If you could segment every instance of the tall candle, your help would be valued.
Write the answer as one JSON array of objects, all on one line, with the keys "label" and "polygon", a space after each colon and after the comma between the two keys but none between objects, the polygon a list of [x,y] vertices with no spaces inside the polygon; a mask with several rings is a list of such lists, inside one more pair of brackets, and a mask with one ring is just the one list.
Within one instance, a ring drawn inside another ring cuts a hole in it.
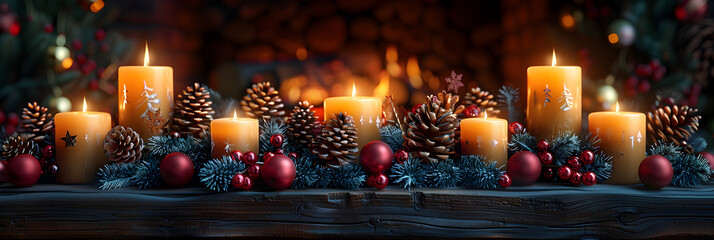
[{"label": "tall candle", "polygon": [[99,112],[87,112],[87,105],[85,99],[82,112],[71,112],[59,113],[54,117],[55,127],[56,161],[58,167],[57,178],[57,183],[69,184],[92,183],[99,168],[108,162],[104,154],[103,143],[104,138],[111,128],[111,117],[109,113]]},{"label": "tall candle", "polygon": [[257,119],[247,118],[238,118],[236,113],[234,112],[234,118],[222,118],[211,121],[212,154],[213,158],[220,158],[221,156],[228,155],[233,151],[247,152],[251,151],[257,154],[259,153],[259,124]]},{"label": "tall candle", "polygon": [[382,107],[382,102],[380,98],[374,97],[356,97],[356,87],[353,85],[352,97],[332,97],[324,100],[324,111],[325,121],[329,121],[336,114],[340,112],[344,112],[348,115],[353,117],[357,131],[357,142],[360,149],[365,145],[371,141],[380,140],[379,129],[381,125]]},{"label": "tall candle", "polygon": [[464,119],[460,122],[461,128],[461,155],[482,155],[486,157],[486,161],[495,161],[500,166],[505,165],[508,157],[507,147],[508,139],[507,127],[508,123],[505,119],[493,118],[489,118],[484,114],[484,118],[470,118]]},{"label": "tall candle", "polygon": [[555,52],[553,52],[552,66],[539,66],[529,67],[527,71],[527,116],[526,121],[529,132],[538,139],[549,139],[554,136],[559,132],[565,130],[569,130],[575,133],[580,133],[581,127],[581,93],[581,87],[582,83],[581,74],[581,68],[576,66],[556,66]]},{"label": "tall candle", "polygon": [[126,127],[130,127],[139,133],[142,138],[146,139],[152,136],[161,135],[173,112],[173,70],[171,67],[159,66],[149,66],[149,54],[147,45],[145,52],[144,66],[124,66],[119,68],[118,77],[118,85],[119,89],[118,100],[119,107],[118,116],[118,124]]},{"label": "tall candle", "polygon": [[605,153],[613,157],[613,172],[612,176],[607,182],[613,184],[634,184],[639,182],[638,177],[638,173],[639,165],[646,156],[646,118],[643,113],[629,112],[620,112],[618,103],[615,111],[596,112],[589,114],[589,131],[601,139],[600,149]]}]

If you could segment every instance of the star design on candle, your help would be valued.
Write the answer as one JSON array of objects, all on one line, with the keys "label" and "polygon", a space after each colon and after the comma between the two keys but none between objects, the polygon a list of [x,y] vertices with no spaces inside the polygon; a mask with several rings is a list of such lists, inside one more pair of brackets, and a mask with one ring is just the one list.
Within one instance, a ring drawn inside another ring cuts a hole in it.
[{"label": "star design on candle", "polygon": [[463,74],[456,74],[455,71],[452,70],[451,76],[444,79],[448,83],[448,87],[447,90],[449,91],[458,92],[459,88],[464,86],[464,84],[462,82],[462,78]]},{"label": "star design on candle", "polygon": [[77,135],[70,135],[70,134],[67,130],[66,135],[66,136],[61,138],[61,140],[65,141],[65,148],[72,147],[74,147],[77,141],[76,139]]}]

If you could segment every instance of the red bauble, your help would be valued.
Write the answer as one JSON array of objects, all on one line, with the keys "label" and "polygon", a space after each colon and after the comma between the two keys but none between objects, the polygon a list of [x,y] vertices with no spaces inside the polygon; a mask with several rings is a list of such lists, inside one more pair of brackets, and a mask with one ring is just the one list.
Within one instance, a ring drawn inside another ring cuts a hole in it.
[{"label": "red bauble", "polygon": [[3,183],[8,181],[7,165],[7,161],[0,161],[0,183]]},{"label": "red bauble", "polygon": [[236,151],[232,151],[229,156],[230,156],[230,158],[234,161],[241,161],[242,157],[243,157],[243,153],[240,152],[240,151],[234,150]]},{"label": "red bauble", "polygon": [[370,173],[380,173],[390,168],[392,164],[392,160],[394,156],[394,154],[390,147],[386,143],[379,141],[372,141],[365,145],[360,152],[360,161],[365,170]]},{"label": "red bauble", "polygon": [[241,187],[242,190],[249,190],[253,187],[254,183],[253,179],[246,177],[244,180],[243,185]]},{"label": "red bauble", "polygon": [[553,157],[551,153],[549,152],[544,152],[538,155],[540,160],[542,164],[546,164],[547,165],[552,163],[553,161]]},{"label": "red bauble", "polygon": [[568,159],[566,163],[568,166],[572,168],[572,170],[577,171],[580,169],[581,165],[581,164],[578,157],[574,156]]},{"label": "red bauble", "polygon": [[278,134],[275,134],[271,136],[270,141],[271,145],[277,148],[281,147],[283,143],[284,139],[282,135]]},{"label": "red bauble", "polygon": [[472,105],[468,107],[463,112],[466,117],[475,117],[479,116],[480,112],[480,108],[475,105]]},{"label": "red bauble", "polygon": [[292,152],[288,154],[288,158],[289,157],[292,159],[296,159],[300,156],[295,152]]},{"label": "red bauble", "polygon": [[194,164],[192,160],[187,156],[185,154],[176,152],[168,155],[162,160],[160,166],[159,165],[160,174],[163,180],[167,185],[175,187],[179,187],[184,186],[190,182],[193,177],[194,173]]},{"label": "red bauble", "polygon": [[245,164],[252,165],[256,163],[257,163],[258,157],[254,152],[250,151],[244,153],[241,159]]},{"label": "red bauble", "polygon": [[83,45],[81,40],[79,39],[74,39],[72,43],[72,47],[76,50],[80,50],[82,48],[82,44]]},{"label": "red bauble", "polygon": [[537,156],[533,153],[528,151],[521,151],[516,153],[510,157],[507,163],[507,172],[509,176],[512,180],[514,184],[519,185],[526,185],[534,183],[540,175],[541,171],[541,165],[540,161]]},{"label": "red bauble", "polygon": [[95,31],[94,37],[96,41],[103,41],[105,39],[106,35],[105,31],[103,29],[99,28]]},{"label": "red bauble", "polygon": [[574,172],[569,180],[572,185],[577,186],[581,184],[582,178],[582,173],[580,172]]},{"label": "red bauble", "polygon": [[542,152],[543,152],[547,151],[549,147],[549,143],[545,140],[542,140],[537,143],[537,148]]},{"label": "red bauble", "polygon": [[512,134],[522,133],[524,130],[523,126],[521,123],[517,122],[512,122],[514,123],[510,123],[508,127],[509,132]]},{"label": "red bauble", "polygon": [[50,23],[46,23],[44,26],[44,31],[47,33],[52,33],[54,30],[54,26]]},{"label": "red bauble", "polygon": [[275,153],[271,152],[268,152],[264,153],[263,157],[263,161],[266,161],[276,155]]},{"label": "red bauble", "polygon": [[408,160],[409,154],[404,150],[398,150],[394,155],[394,159],[395,163],[400,164],[401,164]]},{"label": "red bauble", "polygon": [[284,155],[284,150],[279,148],[277,149],[275,149],[274,153],[278,155]]},{"label": "red bauble", "polygon": [[42,150],[42,156],[45,157],[52,157],[50,156],[54,155],[54,147],[55,146],[47,144],[49,145],[44,146]]},{"label": "red bauble", "polygon": [[558,177],[563,180],[568,180],[572,177],[573,173],[572,169],[570,167],[566,166],[560,166],[558,170]]},{"label": "red bauble", "polygon": [[27,187],[32,185],[36,183],[39,179],[41,175],[41,167],[39,161],[34,157],[30,155],[24,154],[19,154],[7,162],[7,178],[9,182],[18,187]]},{"label": "red bauble", "polygon": [[246,171],[247,176],[252,179],[256,179],[260,176],[260,172],[261,166],[256,164],[255,165],[251,165]]},{"label": "red bauble", "polygon": [[276,190],[280,190],[288,188],[292,183],[295,178],[296,174],[296,170],[295,165],[287,156],[281,155],[275,155],[264,162],[264,163],[261,169],[261,179],[270,187]]},{"label": "red bauble", "polygon": [[[713,154],[709,152],[703,151],[698,153],[700,155],[705,159],[708,160],[708,163],[710,167],[710,169],[714,172],[714,154]],[[712,175],[714,178],[714,174]]]},{"label": "red bauble", "polygon": [[592,151],[586,151],[588,150],[584,151],[580,154],[580,159],[584,165],[588,165],[594,162],[594,155]]},{"label": "red bauble", "polygon": [[499,186],[502,188],[508,188],[511,184],[512,183],[511,179],[507,173],[503,173],[500,177],[498,181]]},{"label": "red bauble", "polygon": [[673,176],[673,171],[672,166],[668,159],[662,156],[658,155],[653,155],[645,158],[641,163],[639,167],[639,177],[643,184],[647,187],[651,189],[660,189],[670,184],[672,180]]},{"label": "red bauble", "polygon": [[595,173],[591,172],[586,172],[582,177],[582,183],[587,186],[591,186],[597,183],[597,177]]},{"label": "red bauble", "polygon": [[386,188],[387,184],[388,186],[389,181],[387,177],[384,173],[374,173],[367,178],[366,183],[368,186],[376,188],[381,190],[382,189]]},{"label": "red bauble", "polygon": [[242,189],[243,186],[245,181],[248,177],[240,173],[235,175],[234,175],[231,181],[232,186],[237,189]]},{"label": "red bauble", "polygon": [[555,175],[555,170],[554,172],[553,168],[547,168],[543,170],[543,174],[542,174],[545,179],[551,180]]}]

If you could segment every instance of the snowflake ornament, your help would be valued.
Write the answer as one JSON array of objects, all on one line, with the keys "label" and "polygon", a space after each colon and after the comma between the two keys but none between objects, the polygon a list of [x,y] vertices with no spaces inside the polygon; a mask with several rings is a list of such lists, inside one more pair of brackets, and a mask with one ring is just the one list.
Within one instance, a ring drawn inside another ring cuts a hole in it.
[{"label": "snowflake ornament", "polygon": [[452,70],[451,76],[444,79],[448,83],[448,87],[447,89],[448,91],[452,91],[453,89],[453,92],[457,93],[460,87],[463,87],[464,85],[462,82],[462,78],[463,74],[456,74],[455,71]]}]

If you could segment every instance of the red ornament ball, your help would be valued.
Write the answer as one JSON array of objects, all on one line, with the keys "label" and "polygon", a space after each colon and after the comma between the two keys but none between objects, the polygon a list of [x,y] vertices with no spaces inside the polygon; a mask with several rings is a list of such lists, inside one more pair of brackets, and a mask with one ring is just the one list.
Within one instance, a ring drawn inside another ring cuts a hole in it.
[{"label": "red ornament ball", "polygon": [[271,152],[268,152],[264,153],[263,157],[263,161],[266,161],[276,155],[275,153]]},{"label": "red ornament ball", "polygon": [[402,150],[397,151],[394,155],[394,159],[395,163],[400,164],[401,164],[408,160],[409,155],[406,151],[402,149]]},{"label": "red ornament ball", "polygon": [[39,179],[41,175],[41,166],[38,160],[34,157],[30,155],[24,154],[19,154],[7,162],[7,178],[10,183],[15,186],[20,187],[27,187],[32,185],[36,183]]},{"label": "red ornament ball", "polygon": [[[714,154],[711,153],[706,151],[703,151],[698,153],[700,155],[705,159],[708,160],[708,164],[709,164],[711,170],[714,171]],[[712,175],[713,177],[714,175],[714,174]]]},{"label": "red ornament ball", "polygon": [[549,143],[545,140],[542,140],[537,143],[537,148],[542,152],[543,152],[547,151],[549,147]]},{"label": "red ornament ball", "polygon": [[44,146],[42,150],[42,156],[45,157],[52,157],[50,156],[54,155],[54,147],[55,146],[47,144],[49,145]]},{"label": "red ornament ball", "polygon": [[563,180],[568,180],[572,177],[573,173],[572,169],[570,167],[566,166],[560,166],[558,170],[558,177]]},{"label": "red ornament ball", "polygon": [[380,173],[390,168],[391,167],[394,154],[390,147],[385,143],[381,141],[372,141],[365,145],[360,152],[360,161],[365,170],[371,173]]},{"label": "red ornament ball", "polygon": [[381,190],[382,189],[386,188],[387,184],[388,186],[389,181],[387,177],[384,173],[374,173],[367,178],[366,183],[368,186],[376,188]]},{"label": "red ornament ball", "polygon": [[582,177],[582,183],[587,186],[591,186],[596,184],[597,182],[597,177],[595,173],[593,172],[586,172]]},{"label": "red ornament ball", "polygon": [[275,134],[271,136],[270,141],[271,145],[277,148],[281,147],[283,145],[284,137],[280,134]]},{"label": "red ornament ball", "polygon": [[593,163],[594,161],[594,155],[592,151],[586,151],[588,150],[584,151],[580,154],[580,160],[581,160],[583,164],[588,165]]},{"label": "red ornament ball", "polygon": [[577,186],[581,184],[582,178],[582,173],[580,172],[574,172],[569,180],[572,185]]},{"label": "red ornament ball", "polygon": [[72,43],[72,47],[77,50],[79,50],[82,48],[82,44],[83,45],[81,40],[79,39],[74,39]]},{"label": "red ornament ball", "polygon": [[502,188],[508,188],[512,183],[511,179],[507,173],[502,173],[498,181],[499,186]]},{"label": "red ornament ball", "polygon": [[234,175],[231,181],[232,186],[237,189],[242,189],[243,186],[245,182],[245,179],[250,179],[244,175],[240,173],[239,173],[235,175]]},{"label": "red ornament ball", "polygon": [[509,124],[508,129],[511,134],[523,133],[524,132],[524,128],[523,125],[519,122],[513,122]]},{"label": "red ornament ball", "polygon": [[275,155],[264,162],[264,163],[261,169],[261,179],[270,187],[276,190],[280,190],[288,188],[292,183],[295,178],[296,174],[296,170],[295,165],[291,159],[286,156],[282,155]]},{"label": "red ornament ball", "polygon": [[572,168],[572,170],[577,171],[580,169],[581,165],[581,164],[578,157],[574,156],[568,159],[566,163],[568,166]]},{"label": "red ornament ball", "polygon": [[7,161],[0,161],[0,183],[3,183],[8,181],[7,165]]},{"label": "red ornament ball", "polygon": [[44,31],[47,33],[52,33],[54,30],[54,26],[50,23],[46,23],[44,26]]},{"label": "red ornament ball", "polygon": [[194,173],[194,164],[192,160],[187,156],[185,154],[176,152],[168,155],[161,161],[159,168],[161,177],[166,184],[173,187],[179,187],[184,186],[190,182],[193,177]]},{"label": "red ornament ball", "polygon": [[288,157],[292,158],[290,159],[295,159],[299,158],[299,156],[296,152],[292,152],[288,154]]},{"label": "red ornament ball", "polygon": [[97,41],[103,41],[105,39],[106,35],[105,31],[103,29],[99,28],[95,31],[94,35],[94,39]]},{"label": "red ornament ball", "polygon": [[244,153],[241,159],[244,163],[248,165],[252,165],[257,163],[258,158],[257,154],[251,151],[247,151],[249,152]]},{"label": "red ornament ball", "polygon": [[540,160],[542,164],[546,164],[547,165],[552,163],[553,161],[553,155],[549,152],[544,152],[538,155]]},{"label": "red ornament ball", "polygon": [[507,163],[507,173],[512,180],[514,184],[519,185],[526,185],[534,183],[540,175],[541,171],[541,165],[540,161],[537,156],[533,153],[528,151],[521,151],[516,153],[510,157]]},{"label": "red ornament ball", "polygon": [[246,171],[247,176],[252,179],[257,179],[260,175],[261,166],[256,164],[255,165],[251,165]]},{"label": "red ornament ball", "polygon": [[254,180],[248,177],[247,176],[244,180],[243,185],[241,187],[242,190],[249,190],[253,187],[254,183]]},{"label": "red ornament ball", "polygon": [[550,180],[551,179],[555,176],[555,172],[552,167],[551,169],[550,167],[545,169],[544,168],[542,176],[546,179]]},{"label": "red ornament ball", "polygon": [[669,160],[662,156],[658,155],[653,155],[645,158],[641,163],[639,167],[639,177],[643,184],[647,187],[651,189],[660,189],[670,184],[672,180],[673,176],[673,171],[672,166]]},{"label": "red ornament ball", "polygon": [[279,148],[277,149],[275,149],[274,153],[278,155],[284,155],[284,150]]},{"label": "red ornament ball", "polygon": [[480,113],[480,108],[475,105],[471,105],[465,109],[464,112],[463,112],[466,117],[478,117]]},{"label": "red ornament ball", "polygon": [[243,155],[244,154],[239,151],[235,150],[236,151],[232,151],[229,156],[230,156],[230,158],[234,161],[241,161],[243,156]]}]

